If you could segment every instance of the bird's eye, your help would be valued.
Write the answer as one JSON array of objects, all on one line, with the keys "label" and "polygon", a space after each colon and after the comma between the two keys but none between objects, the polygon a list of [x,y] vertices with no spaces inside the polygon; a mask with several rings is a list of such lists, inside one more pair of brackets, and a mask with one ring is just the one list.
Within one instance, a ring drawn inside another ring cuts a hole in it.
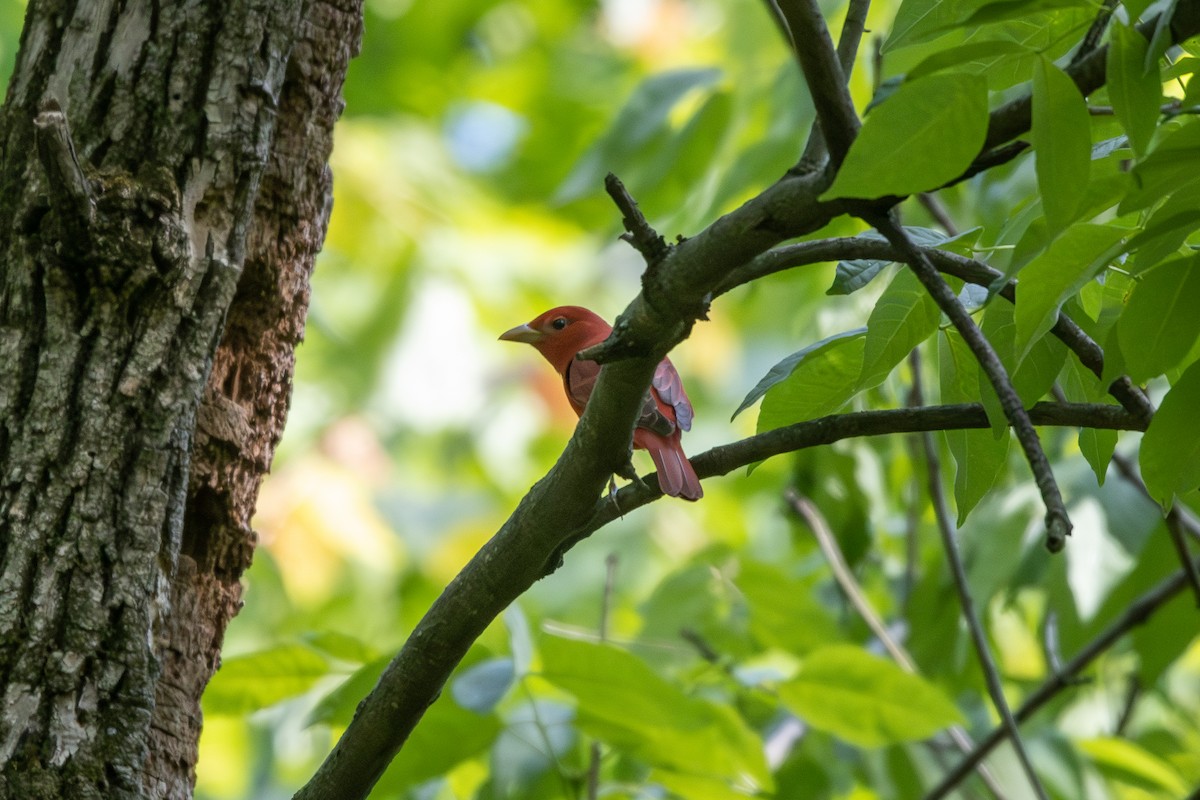
[{"label": "bird's eye", "polygon": [[556,330],[561,330],[565,328],[568,324],[567,318],[559,317],[552,321],[551,326],[553,328]]}]

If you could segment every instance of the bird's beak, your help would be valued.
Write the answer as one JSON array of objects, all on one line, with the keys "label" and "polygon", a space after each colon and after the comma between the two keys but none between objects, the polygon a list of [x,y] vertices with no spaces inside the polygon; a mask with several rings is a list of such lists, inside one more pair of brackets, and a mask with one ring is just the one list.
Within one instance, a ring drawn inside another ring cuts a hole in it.
[{"label": "bird's beak", "polygon": [[499,336],[499,340],[527,343],[533,344],[541,340],[544,335],[527,324],[524,324],[513,328],[505,332]]}]

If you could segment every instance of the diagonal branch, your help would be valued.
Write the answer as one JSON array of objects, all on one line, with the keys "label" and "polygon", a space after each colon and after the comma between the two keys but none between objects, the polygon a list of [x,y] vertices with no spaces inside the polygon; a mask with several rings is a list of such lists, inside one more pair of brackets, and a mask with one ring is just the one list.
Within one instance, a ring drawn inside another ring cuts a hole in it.
[{"label": "diagonal branch", "polygon": [[[849,81],[864,31],[871,0],[850,0],[836,49],[837,58],[845,80]],[[818,123],[812,127],[805,149],[795,169],[800,172],[816,169],[827,156],[824,138]],[[769,4],[779,13],[778,6],[774,0],[768,0]],[[791,32],[787,30],[789,41]]]},{"label": "diagonal branch", "polygon": [[[790,489],[785,492],[785,499],[792,508],[805,522],[813,533],[837,583],[861,617],[895,662],[906,672],[912,674],[918,674],[916,663],[900,643],[895,640],[857,582],[828,523],[817,507],[808,499]],[[948,729],[950,737],[958,748],[966,755],[974,748],[974,743],[965,729],[957,723]],[[1006,795],[987,765],[981,762],[977,766],[979,777],[995,797],[1003,799]],[[942,765],[942,754],[935,745],[932,749],[935,757]]]},{"label": "diagonal branch", "polygon": [[[1132,602],[1121,616],[1115,620],[1031,694],[1014,713],[1016,722],[1024,722],[1063,690],[1077,684],[1077,676],[1096,658],[1117,643],[1126,633],[1145,622],[1158,610],[1189,584],[1185,571],[1180,570]],[[1004,725],[996,728],[980,742],[977,748],[925,796],[924,800],[940,800],[950,794],[978,763],[1009,735]]]},{"label": "diagonal branch", "polygon": [[846,86],[846,76],[819,8],[814,0],[778,0],[778,6],[785,19],[793,41],[795,52],[815,106],[820,129],[834,167],[839,166],[857,134],[860,124]]},{"label": "diagonal branch", "polygon": [[[594,504],[613,468],[623,466],[637,409],[657,362],[685,336],[696,311],[727,274],[780,242],[814,232],[847,210],[843,203],[817,201],[828,180],[823,174],[789,174],[694,236],[673,246],[616,323],[615,336],[627,343],[628,359],[608,364],[601,373],[583,418],[555,467],[531,489],[499,531],[455,579],[420,622],[317,773],[295,796],[301,800],[355,800],[366,796],[469,647],[496,615],[550,568],[567,541],[562,531],[585,530],[595,521]],[[820,85],[814,94],[826,139],[840,160],[858,128],[828,33],[812,0],[788,0],[789,21],[807,59],[834,79],[822,82],[805,67],[807,81]],[[737,467],[736,459],[747,450],[783,447],[798,433],[773,431],[746,448],[732,445],[711,457],[705,475],[721,474]],[[988,149],[1029,129],[1028,99],[1023,108],[1005,106],[992,113]],[[1172,43],[1200,32],[1200,1],[1180,0],[1171,28]],[[1082,61],[1072,76],[1088,93],[1103,84],[1104,49]],[[1146,421],[1109,408],[1110,424],[1142,430]],[[636,495],[628,487],[617,494],[627,512]],[[969,413],[980,428],[987,426],[982,407]],[[846,423],[824,423],[826,434]],[[1075,417],[1065,424],[1092,424]]]},{"label": "diagonal branch", "polygon": [[[718,296],[738,286],[790,268],[837,260],[869,259],[893,261],[903,261],[901,253],[888,242],[859,236],[817,240],[784,246],[766,252],[728,274],[715,291]],[[1002,277],[1002,273],[982,262],[935,248],[920,248],[938,270],[976,285],[989,287]],[[1061,311],[1051,332],[1073,351],[1081,363],[1098,378],[1103,377],[1104,351],[1065,312]],[[1128,377],[1121,376],[1108,387],[1109,393],[1131,413],[1143,418],[1148,423],[1155,410],[1146,395],[1132,383]],[[1016,302],[1017,281],[1012,280],[999,291],[999,295],[1010,302]]]},{"label": "diagonal branch", "polygon": [[1012,713],[1005,696],[999,671],[992,655],[969,588],[966,572],[955,536],[950,512],[942,486],[940,461],[932,435],[927,431],[922,437],[928,474],[929,490],[937,525],[960,602],[994,707],[1001,717],[1005,731],[1011,741],[1030,786],[1041,800],[1048,800],[1048,796],[1032,765]]},{"label": "diagonal branch", "polygon": [[[955,404],[947,405],[836,414],[764,432],[740,441],[713,448],[689,459],[698,476],[703,479],[720,476],[778,455],[829,444],[849,438],[944,430],[987,429],[990,425],[982,404]],[[1038,402],[1028,411],[1030,418],[1036,425],[1126,430],[1145,430],[1145,422],[1114,405]],[[642,486],[635,482],[624,487],[611,499],[606,497],[596,501],[590,520],[564,540],[559,555],[618,517],[659,499],[662,495],[657,483],[648,475],[642,478]]]},{"label": "diagonal branch", "polygon": [[996,392],[1006,417],[1023,449],[1046,507],[1047,548],[1052,552],[1061,551],[1072,526],[1054,475],[1033,425],[996,352],[925,253],[915,245],[890,214],[870,220],[900,253],[967,343]]}]

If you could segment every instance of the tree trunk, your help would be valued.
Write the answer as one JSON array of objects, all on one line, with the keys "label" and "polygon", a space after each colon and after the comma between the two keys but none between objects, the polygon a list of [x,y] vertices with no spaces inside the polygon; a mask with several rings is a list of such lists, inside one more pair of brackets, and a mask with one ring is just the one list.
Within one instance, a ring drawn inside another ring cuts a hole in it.
[{"label": "tree trunk", "polygon": [[34,1],[29,7],[15,70],[0,121],[0,301],[0,793],[0,799],[190,797],[194,773],[200,693],[215,668],[224,628],[240,604],[238,582],[253,553],[250,514],[286,415],[294,346],[301,336],[313,258],[323,239],[330,203],[327,161],[345,68],[360,36],[360,0],[297,3],[292,0],[197,0],[175,4],[104,0]]}]

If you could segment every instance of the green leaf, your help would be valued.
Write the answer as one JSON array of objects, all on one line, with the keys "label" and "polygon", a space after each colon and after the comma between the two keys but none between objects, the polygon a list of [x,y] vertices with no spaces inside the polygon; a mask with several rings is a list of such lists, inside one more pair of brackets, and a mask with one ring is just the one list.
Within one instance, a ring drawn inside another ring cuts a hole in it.
[{"label": "green leaf", "polygon": [[831,296],[848,295],[866,286],[882,271],[890,264],[895,262],[886,260],[866,259],[858,259],[837,262],[834,281],[825,294]]},{"label": "green leaf", "polygon": [[1150,269],[1178,251],[1190,235],[1200,228],[1200,184],[1194,184],[1177,191],[1153,211],[1142,231],[1130,240],[1129,249],[1135,252],[1131,261],[1126,268],[1135,275]]},{"label": "green leaf", "polygon": [[1107,62],[1108,90],[1115,114],[1125,130],[1136,154],[1141,157],[1147,152],[1158,122],[1162,97],[1162,86],[1157,61],[1148,69],[1145,63],[1149,46],[1147,40],[1131,27],[1114,22],[1111,28],[1111,39]]},{"label": "green leaf", "polygon": [[1139,453],[1139,462],[1143,478],[1154,500],[1166,508],[1177,494],[1184,494],[1200,486],[1200,425],[1196,424],[1197,409],[1200,409],[1200,361],[1189,367],[1166,395],[1143,437]]},{"label": "green leaf", "polygon": [[1002,56],[1025,55],[1035,52],[1030,48],[1016,42],[989,40],[969,43],[939,51],[926,58],[907,73],[907,78],[913,80],[943,70],[985,60],[990,61]]},{"label": "green leaf", "polygon": [[837,345],[844,340],[864,337],[867,329],[863,327],[829,336],[790,355],[779,362],[765,375],[747,395],[731,417],[732,419],[751,406],[774,386],[785,380],[795,371],[811,359],[816,361],[827,350]]},{"label": "green leaf", "polygon": [[225,659],[205,691],[203,701],[205,713],[217,714],[244,715],[306,693],[321,679],[330,674],[329,660],[309,646],[291,643],[279,645],[257,652]]},{"label": "green leaf", "polygon": [[871,655],[859,647],[836,645],[816,651],[805,660],[798,676],[779,687],[779,696],[785,705],[809,724],[859,746],[874,747],[923,739],[962,719],[956,707],[937,687],[889,662]]},{"label": "green leaf", "polygon": [[1147,272],[1137,285],[1124,312],[1117,323],[1118,339],[1130,379],[1139,384],[1176,366],[1193,347],[1200,332],[1200,255],[1169,262]]},{"label": "green leaf", "polygon": [[873,386],[882,382],[896,365],[936,330],[940,317],[940,310],[936,302],[910,269],[905,268],[898,271],[877,302],[868,320],[863,365],[859,382],[861,386]]},{"label": "green leaf", "polygon": [[1193,118],[1186,121],[1170,131],[1160,135],[1151,152],[1135,166],[1132,172],[1133,186],[1118,208],[1118,213],[1124,215],[1155,204],[1164,197],[1181,188],[1200,181],[1200,121]]},{"label": "green leaf", "polygon": [[306,726],[323,723],[335,726],[344,726],[349,724],[358,705],[374,687],[383,671],[391,660],[391,656],[383,656],[359,668],[344,681],[322,698],[313,709],[305,722]]},{"label": "green leaf", "polygon": [[483,715],[461,708],[448,695],[442,695],[430,708],[410,735],[401,751],[392,762],[381,779],[376,793],[394,797],[403,789],[445,774],[458,764],[482,753],[494,742],[503,728],[500,719],[494,715]]},{"label": "green leaf", "polygon": [[1079,742],[1078,746],[1103,771],[1135,784],[1146,790],[1161,790],[1171,797],[1185,797],[1191,786],[1173,765],[1128,739],[1112,738],[1098,738]]},{"label": "green leaf", "polygon": [[939,73],[903,84],[894,95],[868,115],[858,136],[853,143],[832,185],[819,199],[826,200],[848,197],[875,198],[891,195],[907,195],[936,188],[959,176],[979,153],[985,138],[988,118],[986,81],[978,76]]},{"label": "green leaf", "polygon": [[841,638],[837,625],[815,594],[804,590],[801,583],[769,565],[743,560],[740,564],[735,583],[744,596],[749,607],[751,630],[756,638],[762,642],[801,655]]},{"label": "green leaf", "polygon": [[[1092,469],[1099,485],[1103,485],[1118,439],[1118,431],[1081,427],[1079,431],[1078,442],[1082,454]],[[1080,364],[1077,359],[1071,358],[1066,360],[1066,365],[1062,374],[1062,387],[1065,395],[1071,402],[1101,402],[1108,397],[1105,387],[1096,376]]]},{"label": "green leaf", "polygon": [[1091,143],[1090,120],[1084,100],[1071,78],[1046,58],[1039,61],[1034,73],[1032,100],[1032,140],[1036,157],[1036,171],[1047,223],[1052,230],[1060,230],[1075,220],[1089,179]]},{"label": "green leaf", "polygon": [[1129,231],[1110,226],[1083,223],[1070,227],[1044,251],[1021,270],[1015,315],[1016,333],[1014,346],[1018,359],[1023,359],[1035,341],[1051,329],[1055,323],[1062,304],[1079,290],[1118,251],[1122,237]]},{"label": "green leaf", "polygon": [[[1019,362],[1016,347],[1015,307],[1011,303],[997,301],[988,306],[981,329],[1000,359],[1013,386],[1025,407],[1029,407],[1049,391],[1061,369],[1068,354],[1065,345],[1054,336],[1044,335],[1035,341]],[[995,434],[999,434],[1008,428],[1008,421],[990,380],[980,370],[979,375],[979,392]]]},{"label": "green leaf", "polygon": [[[1005,470],[1011,437],[1005,434],[998,437],[988,430],[946,430],[945,437],[956,466],[954,489],[959,526],[965,521],[969,513],[992,488]],[[948,330],[939,339],[939,370],[941,399],[943,403],[975,402],[980,379],[978,363],[958,331]]]},{"label": "green leaf", "polygon": [[1035,13],[1073,7],[1090,6],[1089,0],[997,0],[997,2],[984,4],[959,23],[963,27],[968,28],[980,25],[1010,20],[1022,20]]},{"label": "green leaf", "polygon": [[575,697],[577,704],[577,723],[581,729],[621,751],[650,764],[696,775],[735,781],[748,779],[768,791],[772,782],[759,738],[730,707],[686,695],[631,654],[611,646],[547,637],[542,641],[543,678]]},{"label": "green leaf", "polygon": [[885,54],[893,50],[930,39],[943,33],[946,27],[954,23],[961,15],[962,0],[904,0],[896,14],[890,34],[880,49]]},{"label": "green leaf", "polygon": [[860,388],[859,378],[861,374],[865,347],[865,328],[855,336],[853,332],[830,342],[801,361],[786,379],[774,385],[765,395],[757,423],[757,431],[761,432],[822,416],[836,411],[853,397]]},{"label": "green leaf", "polygon": [[711,86],[719,80],[722,74],[718,68],[692,68],[675,70],[653,75],[645,79],[633,92],[625,105],[617,115],[608,131],[580,159],[555,192],[553,200],[557,203],[567,203],[600,189],[604,175],[617,166],[616,161],[641,148],[668,125],[669,115],[682,98],[693,90]]}]

